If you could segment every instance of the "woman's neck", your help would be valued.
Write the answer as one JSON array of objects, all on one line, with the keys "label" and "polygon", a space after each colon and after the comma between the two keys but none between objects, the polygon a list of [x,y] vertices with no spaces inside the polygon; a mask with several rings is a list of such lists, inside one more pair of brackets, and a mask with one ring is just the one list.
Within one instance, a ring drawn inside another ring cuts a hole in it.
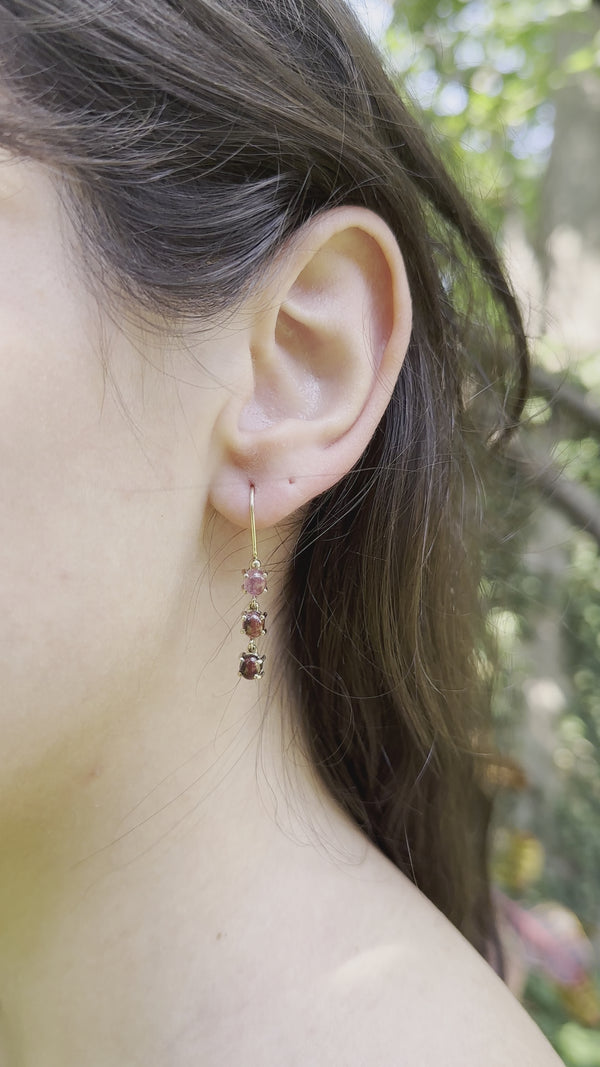
[{"label": "woman's neck", "polygon": [[[199,701],[193,670],[160,666],[135,698],[106,710],[100,731],[54,751],[46,766],[34,768],[11,811],[6,804],[2,828],[0,895],[0,1000],[6,1067],[111,1067],[124,1064],[184,1064],[189,1051],[227,1040],[229,1012],[243,1017],[245,1004],[270,1003],[292,990],[312,951],[300,931],[310,929],[312,912],[331,896],[332,915],[339,886],[353,871],[358,879],[368,844],[318,786],[299,759],[285,762],[276,725],[282,710],[275,703],[262,727],[261,683],[218,685],[220,665],[218,656]],[[331,949],[343,959],[351,932],[337,933]],[[215,1050],[204,1062],[220,1062]]]}]

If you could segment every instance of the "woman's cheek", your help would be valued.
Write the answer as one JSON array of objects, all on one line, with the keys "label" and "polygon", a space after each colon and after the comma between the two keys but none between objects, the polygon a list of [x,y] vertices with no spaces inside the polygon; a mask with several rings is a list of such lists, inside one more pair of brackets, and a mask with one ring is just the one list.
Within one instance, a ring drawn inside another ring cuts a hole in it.
[{"label": "woman's cheek", "polygon": [[0,368],[11,364],[10,389],[3,390],[0,449],[0,726],[3,738],[3,776],[31,764],[86,721],[92,731],[98,708],[105,708],[136,689],[138,677],[155,657],[157,645],[172,613],[176,593],[174,577],[167,566],[177,538],[182,536],[172,493],[161,491],[163,472],[143,448],[103,376],[88,336],[71,336],[71,359],[63,345],[59,353],[47,345],[43,353],[12,344],[0,347]]}]

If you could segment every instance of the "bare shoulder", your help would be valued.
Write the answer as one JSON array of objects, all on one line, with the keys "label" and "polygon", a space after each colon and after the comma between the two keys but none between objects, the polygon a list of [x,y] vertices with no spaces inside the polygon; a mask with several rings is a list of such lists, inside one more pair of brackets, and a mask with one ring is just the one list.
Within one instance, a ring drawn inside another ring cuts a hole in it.
[{"label": "bare shoulder", "polygon": [[[356,1067],[389,1067],[393,1065],[429,1067],[514,1067],[560,1067],[561,1062],[542,1034],[496,973],[436,908],[414,886],[400,875],[403,891],[390,894],[384,886],[378,904],[380,918],[375,923],[364,947],[329,976],[323,987],[332,1008],[330,1018],[337,1017],[344,1050],[321,1062]],[[394,869],[391,888],[397,890],[397,875]]]},{"label": "bare shoulder", "polygon": [[242,931],[259,930],[237,984],[232,987],[232,1004],[237,1006],[212,1039],[216,1051],[203,1059],[213,1067],[230,1067],[231,1063],[265,1067],[516,1067],[560,1067],[561,1061],[530,1018],[497,975],[443,915],[371,844],[355,866],[316,865],[308,878],[295,872],[293,880],[280,864],[280,891],[271,895],[263,923],[243,924]]},{"label": "bare shoulder", "polygon": [[342,897],[338,914],[332,921],[338,945],[344,940],[337,922],[340,917],[349,936],[336,964],[332,966],[324,931],[324,968],[313,977],[309,994],[303,1002],[302,1025],[295,1033],[289,1064],[310,1063],[314,1067],[503,1067],[560,1067],[561,1061],[522,1007],[490,967],[448,921],[415,887],[394,868],[385,873],[380,883],[361,899],[361,892],[347,905]]}]

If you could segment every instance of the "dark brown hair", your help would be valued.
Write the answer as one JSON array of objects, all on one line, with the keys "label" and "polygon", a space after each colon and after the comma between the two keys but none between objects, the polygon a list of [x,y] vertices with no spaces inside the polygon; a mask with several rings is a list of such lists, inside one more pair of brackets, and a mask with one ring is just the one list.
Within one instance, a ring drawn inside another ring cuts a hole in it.
[{"label": "dark brown hair", "polygon": [[68,191],[86,253],[86,266],[104,292],[122,292],[170,318],[196,318],[233,307],[262,276],[289,237],[310,217],[334,205],[357,204],[372,209],[391,226],[405,258],[415,310],[410,348],[388,408],[364,454],[348,474],[309,505],[292,554],[278,624],[284,674],[300,735],[326,786],[372,841],[486,954],[495,938],[486,858],[489,803],[482,779],[489,746],[489,688],[480,668],[483,629],[477,595],[484,455],[508,432],[520,414],[527,381],[527,349],[517,307],[493,246],[382,66],[381,59],[342,0],[0,0],[1,62],[0,144],[55,168]]}]

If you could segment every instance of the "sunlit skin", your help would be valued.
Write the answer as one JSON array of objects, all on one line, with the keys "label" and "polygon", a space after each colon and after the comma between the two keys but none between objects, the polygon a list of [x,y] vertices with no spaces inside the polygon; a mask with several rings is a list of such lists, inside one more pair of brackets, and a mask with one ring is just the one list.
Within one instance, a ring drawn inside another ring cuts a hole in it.
[{"label": "sunlit skin", "polygon": [[[0,654],[2,751],[0,774],[0,1067],[161,1067],[299,1064],[549,1064],[558,1062],[487,965],[419,892],[359,832],[320,787],[299,751],[286,745],[284,694],[269,687],[269,668],[278,658],[276,605],[293,532],[305,504],[350,469],[375,430],[402,364],[410,332],[410,301],[402,257],[388,228],[365,208],[336,209],[302,231],[286,250],[268,282],[224,321],[189,323],[178,333],[126,303],[109,311],[86,284],[87,268],[52,180],[42,166],[4,155],[0,159]],[[256,683],[240,679],[242,573],[250,562],[249,483],[255,484],[258,550],[270,578],[260,608],[269,612],[265,677]]]}]

